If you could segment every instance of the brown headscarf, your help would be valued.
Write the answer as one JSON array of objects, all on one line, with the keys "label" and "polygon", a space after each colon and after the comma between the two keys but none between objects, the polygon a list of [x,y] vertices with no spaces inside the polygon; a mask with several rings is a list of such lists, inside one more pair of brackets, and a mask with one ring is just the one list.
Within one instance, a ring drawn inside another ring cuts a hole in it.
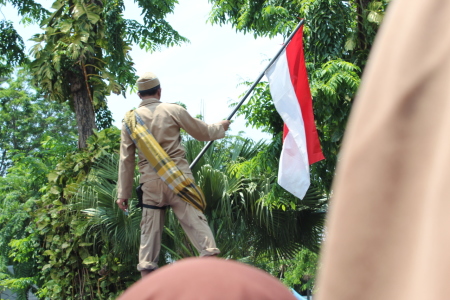
[{"label": "brown headscarf", "polygon": [[189,258],[181,260],[157,270],[151,273],[126,290],[118,300],[232,300],[292,300],[296,299],[286,286],[275,278],[259,269],[234,261],[211,257],[205,258]]},{"label": "brown headscarf", "polygon": [[315,300],[368,300],[393,299],[400,300],[423,299],[450,299],[450,55],[450,0],[393,0],[390,5],[371,54],[349,122],[338,167],[327,225],[328,230],[321,258],[322,263]]}]

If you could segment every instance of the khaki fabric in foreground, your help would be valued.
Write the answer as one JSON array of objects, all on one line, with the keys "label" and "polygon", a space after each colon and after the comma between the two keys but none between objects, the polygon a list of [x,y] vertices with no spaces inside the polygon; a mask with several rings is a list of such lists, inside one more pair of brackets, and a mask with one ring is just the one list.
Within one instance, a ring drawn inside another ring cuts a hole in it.
[{"label": "khaki fabric in foreground", "polygon": [[327,223],[327,233],[321,259],[321,267],[315,300],[365,300],[396,299],[403,300],[426,299],[450,299],[450,27],[450,0],[393,0],[380,30],[363,77],[363,82],[350,118],[334,184],[334,191]]}]

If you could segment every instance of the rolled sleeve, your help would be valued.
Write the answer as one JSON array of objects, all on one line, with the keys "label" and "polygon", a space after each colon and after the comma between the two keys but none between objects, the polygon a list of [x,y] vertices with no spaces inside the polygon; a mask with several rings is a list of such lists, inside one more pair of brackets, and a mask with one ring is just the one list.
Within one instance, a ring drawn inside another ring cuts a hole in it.
[{"label": "rolled sleeve", "polygon": [[127,199],[131,198],[132,193],[133,181],[135,165],[135,145],[123,124],[121,133],[120,156],[119,162],[118,185],[117,187],[118,191],[118,199]]}]

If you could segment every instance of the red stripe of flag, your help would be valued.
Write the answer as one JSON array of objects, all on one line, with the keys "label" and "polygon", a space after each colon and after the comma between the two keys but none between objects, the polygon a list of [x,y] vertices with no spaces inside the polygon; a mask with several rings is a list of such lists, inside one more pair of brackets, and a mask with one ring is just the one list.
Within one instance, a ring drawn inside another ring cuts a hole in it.
[{"label": "red stripe of flag", "polygon": [[[291,80],[300,106],[305,129],[306,142],[309,164],[312,164],[321,160],[325,159],[321,149],[320,143],[315,123],[312,104],[312,98],[310,90],[304,56],[303,43],[303,25],[294,36],[286,48],[286,55],[288,63]],[[283,139],[285,138],[289,129],[284,124]]]}]

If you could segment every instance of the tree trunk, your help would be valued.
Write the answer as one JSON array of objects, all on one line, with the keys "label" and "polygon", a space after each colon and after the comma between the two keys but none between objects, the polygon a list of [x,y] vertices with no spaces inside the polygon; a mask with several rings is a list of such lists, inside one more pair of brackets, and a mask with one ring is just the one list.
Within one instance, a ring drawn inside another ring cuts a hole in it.
[{"label": "tree trunk", "polygon": [[73,104],[76,117],[77,124],[78,130],[78,148],[84,148],[87,146],[86,142],[89,136],[93,134],[93,129],[96,129],[94,109],[89,93],[82,74],[83,74],[80,67],[78,74],[74,73],[71,74],[70,79],[71,90],[73,97]]},{"label": "tree trunk", "polygon": [[357,12],[358,35],[358,50],[364,50],[368,48],[366,47],[369,47],[368,43],[366,39],[366,34],[363,26],[364,18],[363,16],[371,0],[359,0],[355,1]]}]

